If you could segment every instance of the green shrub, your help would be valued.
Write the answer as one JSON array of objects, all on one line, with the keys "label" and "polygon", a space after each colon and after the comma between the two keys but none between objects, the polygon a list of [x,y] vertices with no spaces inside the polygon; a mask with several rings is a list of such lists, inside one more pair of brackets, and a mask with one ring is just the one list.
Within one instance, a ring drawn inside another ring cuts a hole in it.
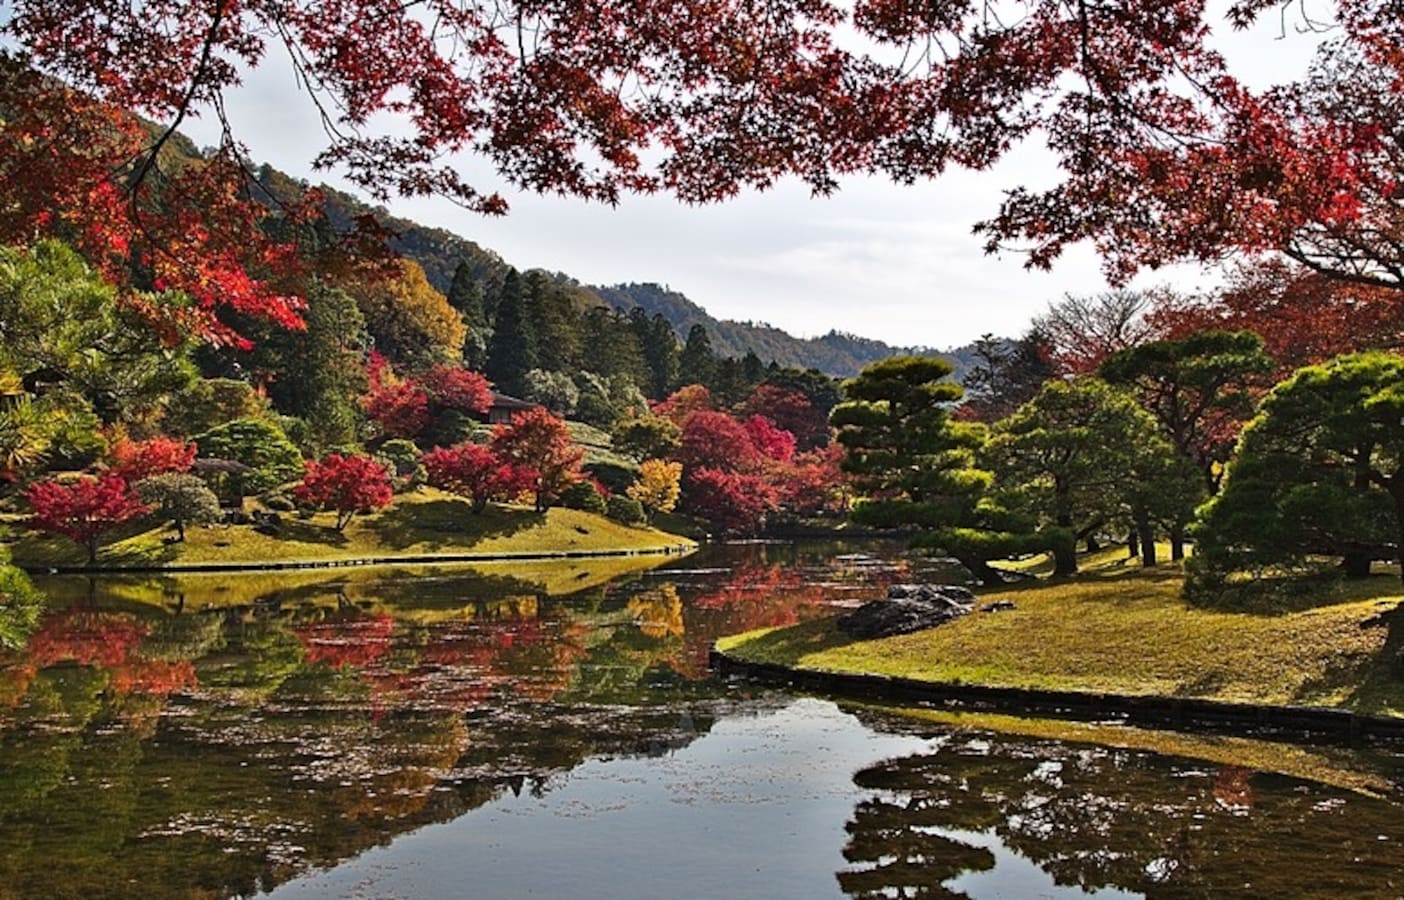
[{"label": "green shrub", "polygon": [[293,512],[297,507],[296,503],[290,498],[281,492],[276,492],[264,495],[261,499],[264,506],[271,510],[282,512]]},{"label": "green shrub", "polygon": [[408,439],[392,439],[384,443],[374,455],[378,461],[385,465],[391,476],[395,493],[411,490],[425,483],[427,474],[421,460],[423,454],[418,445]]},{"label": "green shrub", "polygon": [[605,514],[609,519],[628,525],[642,525],[647,521],[642,506],[638,501],[623,495],[613,495],[607,501]]},{"label": "green shrub", "polygon": [[593,482],[585,480],[574,483],[562,493],[558,503],[567,508],[581,510],[598,514],[605,514],[608,509],[604,498],[600,493]]}]

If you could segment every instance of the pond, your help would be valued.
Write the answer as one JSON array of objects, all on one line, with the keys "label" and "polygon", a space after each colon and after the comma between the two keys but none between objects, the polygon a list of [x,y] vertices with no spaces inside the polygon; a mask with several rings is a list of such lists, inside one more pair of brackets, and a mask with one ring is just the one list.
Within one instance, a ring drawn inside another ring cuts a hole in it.
[{"label": "pond", "polygon": [[0,897],[711,897],[1404,896],[1404,757],[1394,752],[1299,747],[993,716],[879,709],[718,682],[706,673],[707,647],[722,634],[803,620],[879,594],[893,581],[947,578],[950,573],[885,544],[713,545],[688,558],[408,569],[362,569],[150,578],[42,579],[53,605],[24,652],[0,657]]}]

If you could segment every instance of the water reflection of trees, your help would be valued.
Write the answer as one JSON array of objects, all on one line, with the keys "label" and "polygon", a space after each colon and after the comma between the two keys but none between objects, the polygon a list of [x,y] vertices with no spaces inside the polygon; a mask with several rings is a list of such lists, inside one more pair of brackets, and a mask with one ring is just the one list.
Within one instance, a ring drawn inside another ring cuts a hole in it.
[{"label": "water reflection of trees", "polygon": [[450,820],[509,791],[540,788],[590,757],[664,754],[705,734],[723,687],[706,678],[706,649],[721,634],[827,613],[836,579],[865,584],[870,573],[829,565],[827,548],[800,565],[792,548],[760,548],[745,563],[693,579],[637,579],[627,584],[558,596],[509,577],[443,577],[421,582],[315,580],[301,572],[287,585],[267,575],[231,587],[211,579],[209,595],[197,596],[187,579],[175,603],[162,584],[149,602],[136,582],[85,581],[71,606],[49,612],[24,652],[0,655],[0,896],[244,895],[277,884],[313,867],[331,865],[425,823]]},{"label": "water reflection of trees", "polygon": [[1399,897],[1404,888],[1399,866],[1404,833],[1401,798],[1371,798],[1282,777],[1158,756],[1150,753],[998,736],[954,736],[939,752],[887,762],[856,774],[856,783],[874,794],[860,803],[848,825],[850,840],[844,854],[853,866],[837,874],[841,889],[853,897],[959,897],[962,876],[995,869],[994,841],[1038,865],[1055,884],[1083,889],[1118,888],[1155,897]]}]

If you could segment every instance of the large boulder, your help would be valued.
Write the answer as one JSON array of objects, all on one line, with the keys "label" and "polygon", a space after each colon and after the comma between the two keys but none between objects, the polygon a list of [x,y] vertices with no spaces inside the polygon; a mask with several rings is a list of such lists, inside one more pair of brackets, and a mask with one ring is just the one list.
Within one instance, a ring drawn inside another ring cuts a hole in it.
[{"label": "large boulder", "polygon": [[966,587],[954,585],[901,584],[890,586],[886,599],[872,601],[837,619],[837,627],[846,634],[859,639],[870,639],[903,634],[938,626],[955,618],[969,614],[975,607],[975,596]]}]

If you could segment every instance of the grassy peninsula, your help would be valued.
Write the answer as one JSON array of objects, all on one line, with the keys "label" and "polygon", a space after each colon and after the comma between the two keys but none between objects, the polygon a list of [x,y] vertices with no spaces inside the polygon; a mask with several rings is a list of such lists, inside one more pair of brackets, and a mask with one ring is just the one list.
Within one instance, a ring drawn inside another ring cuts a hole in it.
[{"label": "grassy peninsula", "polygon": [[906,677],[939,682],[1019,688],[1212,699],[1230,702],[1332,707],[1376,714],[1404,715],[1404,682],[1392,678],[1382,652],[1387,629],[1375,626],[1376,617],[1404,600],[1396,568],[1359,581],[1323,581],[1304,585],[1297,596],[1273,609],[1225,611],[1194,606],[1182,597],[1183,573],[1174,564],[1141,570],[1115,550],[1084,559],[1080,575],[1066,580],[1044,580],[982,592],[980,604],[1010,600],[1016,608],[998,612],[978,612],[929,631],[859,642],[836,630],[832,619],[737,635],[719,642],[719,649],[739,659],[775,663],[803,669]]},{"label": "grassy peninsula", "polygon": [[[354,561],[439,558],[503,559],[544,556],[678,551],[695,547],[691,540],[649,527],[628,526],[589,512],[557,507],[540,514],[529,507],[490,505],[478,514],[461,498],[427,487],[397,496],[393,505],[370,514],[354,517],[342,532],[335,531],[335,512],[318,513],[308,518],[284,512],[274,534],[245,524],[187,528],[186,540],[175,543],[171,529],[144,521],[106,543],[98,553],[98,566],[103,569],[164,568],[231,566],[343,564]],[[82,548],[70,541],[25,531],[15,524],[15,538],[9,546],[15,563],[29,568],[80,567],[86,563]]]}]

